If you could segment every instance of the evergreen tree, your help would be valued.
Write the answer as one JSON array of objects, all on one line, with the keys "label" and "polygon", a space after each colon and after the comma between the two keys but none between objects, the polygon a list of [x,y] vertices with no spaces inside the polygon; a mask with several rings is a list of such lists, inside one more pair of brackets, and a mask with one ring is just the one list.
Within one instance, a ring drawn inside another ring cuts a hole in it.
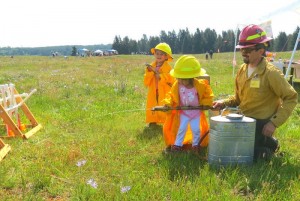
[{"label": "evergreen tree", "polygon": [[161,42],[159,37],[157,35],[156,37],[150,36],[149,41],[149,43],[150,49],[154,47]]},{"label": "evergreen tree", "polygon": [[128,36],[125,36],[123,39],[122,43],[120,44],[122,44],[121,47],[122,47],[121,50],[121,54],[130,54],[131,52],[130,53],[130,48],[129,41],[130,41]]},{"label": "evergreen tree", "polygon": [[168,35],[168,41],[169,39],[168,43],[172,50],[172,53],[175,53],[175,49],[177,40],[177,35],[175,31],[173,30],[171,33],[169,30]]},{"label": "evergreen tree", "polygon": [[288,38],[285,32],[280,32],[277,38],[275,39],[274,43],[274,47],[275,49],[273,50],[281,52],[283,51],[287,51],[287,46]]},{"label": "evergreen tree", "polygon": [[204,35],[204,42],[205,40],[204,47],[208,50],[213,50],[215,53],[216,42],[217,38],[217,34],[216,34],[215,30],[212,30],[208,28],[206,30],[205,28]]},{"label": "evergreen tree", "polygon": [[130,53],[134,53],[134,54],[138,52],[138,43],[134,40],[130,39],[129,42],[129,51]]},{"label": "evergreen tree", "polygon": [[149,53],[150,49],[149,51],[150,48],[148,42],[149,44],[148,38],[146,34],[143,34],[143,35],[142,39],[138,41],[138,51],[141,52],[145,53]]},{"label": "evergreen tree", "polygon": [[[287,50],[290,51],[294,50],[295,44],[299,33],[299,29],[300,29],[298,26],[295,31],[294,31],[292,35],[288,35],[290,36],[288,40],[288,45]],[[297,50],[299,50],[300,49],[300,45],[299,41],[296,49]]]},{"label": "evergreen tree", "polygon": [[193,38],[193,42],[194,46],[193,47],[193,53],[197,54],[204,53],[203,42],[204,42],[203,33],[203,32],[198,29],[200,28],[197,28]]},{"label": "evergreen tree", "polygon": [[175,52],[177,53],[182,54],[184,53],[183,50],[185,39],[185,31],[186,30],[180,29],[178,33],[177,42],[175,48]]},{"label": "evergreen tree", "polygon": [[[223,43],[224,45],[223,37],[220,35],[218,35],[216,43],[216,51],[219,52],[225,52],[226,51],[224,46]],[[222,34],[223,36],[223,31]]]},{"label": "evergreen tree", "polygon": [[122,44],[122,41],[120,37],[121,36],[115,36],[112,46],[112,50],[113,49],[117,50],[120,55],[122,51],[121,49],[122,47],[121,48]]},{"label": "evergreen tree", "polygon": [[160,36],[160,41],[163,42],[164,42],[169,44],[169,40],[170,41],[168,36],[166,32],[165,31],[161,31]]},{"label": "evergreen tree", "polygon": [[74,45],[72,48],[72,51],[71,56],[77,56],[77,49]]},{"label": "evergreen tree", "polygon": [[192,42],[192,36],[189,31],[187,27],[184,33],[184,38],[182,46],[182,52],[184,53],[191,54],[192,52],[193,46],[194,46]]}]

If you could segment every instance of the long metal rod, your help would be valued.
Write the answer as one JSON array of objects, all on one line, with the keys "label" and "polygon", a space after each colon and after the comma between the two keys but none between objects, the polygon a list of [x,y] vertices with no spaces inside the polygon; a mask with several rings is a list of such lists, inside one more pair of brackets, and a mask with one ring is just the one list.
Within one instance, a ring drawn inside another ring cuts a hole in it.
[{"label": "long metal rod", "polygon": [[156,106],[151,109],[153,111],[162,111],[166,112],[164,111],[175,110],[219,110],[210,106],[200,105],[198,106],[182,106],[174,107],[160,106]]},{"label": "long metal rod", "polygon": [[300,28],[299,31],[295,44],[292,54],[291,58],[290,58],[287,70],[286,69],[285,79],[287,79],[288,75],[289,77],[292,61],[293,63],[294,55],[295,53],[297,48],[300,36]]}]

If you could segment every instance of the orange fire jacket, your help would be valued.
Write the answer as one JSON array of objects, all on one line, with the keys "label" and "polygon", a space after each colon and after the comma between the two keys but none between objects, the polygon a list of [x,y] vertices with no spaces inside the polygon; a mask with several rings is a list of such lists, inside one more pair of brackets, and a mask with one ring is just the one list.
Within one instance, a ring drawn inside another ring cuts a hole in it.
[{"label": "orange fire jacket", "polygon": [[[145,70],[144,79],[144,85],[149,88],[148,89],[146,108],[146,123],[164,123],[165,121],[166,116],[164,112],[160,112],[158,111],[154,112],[150,110],[156,106],[162,106],[162,101],[165,97],[166,93],[171,89],[172,84],[173,84],[175,79],[169,74],[172,68],[168,62],[164,62],[164,63],[160,68],[159,70],[160,80],[156,81],[155,73],[151,71]],[[156,64],[156,62],[154,62],[150,64],[155,70]],[[158,83],[157,90],[156,89],[156,82]]]}]

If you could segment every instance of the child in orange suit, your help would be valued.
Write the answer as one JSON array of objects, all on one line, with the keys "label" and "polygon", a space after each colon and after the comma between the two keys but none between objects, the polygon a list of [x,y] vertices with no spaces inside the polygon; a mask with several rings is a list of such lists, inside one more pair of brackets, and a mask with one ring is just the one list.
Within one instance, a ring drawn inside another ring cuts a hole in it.
[{"label": "child in orange suit", "polygon": [[[163,101],[167,107],[174,107],[183,106],[187,107],[208,106],[212,106],[214,95],[211,88],[206,80],[197,79],[197,77],[202,76],[205,72],[201,67],[197,59],[193,56],[182,55],[175,64],[174,69],[171,70],[170,74],[178,80],[173,85],[171,90]],[[183,144],[192,144],[192,149],[198,153],[200,146],[200,138],[207,135],[208,130],[208,126],[205,113],[200,110],[174,110],[167,113],[167,119],[163,128],[164,137],[167,147],[175,151],[182,150]],[[207,146],[207,137],[201,146]]]},{"label": "child in orange suit", "polygon": [[174,79],[169,73],[172,68],[169,62],[172,61],[172,52],[170,46],[166,43],[159,43],[156,47],[151,49],[151,53],[155,56],[155,61],[150,64],[146,64],[147,66],[144,76],[144,84],[148,89],[146,108],[146,123],[152,126],[158,124],[163,124],[165,121],[166,113],[158,111],[154,112],[150,110],[156,106],[162,106],[162,101],[165,97],[166,93],[170,90],[173,83]]}]

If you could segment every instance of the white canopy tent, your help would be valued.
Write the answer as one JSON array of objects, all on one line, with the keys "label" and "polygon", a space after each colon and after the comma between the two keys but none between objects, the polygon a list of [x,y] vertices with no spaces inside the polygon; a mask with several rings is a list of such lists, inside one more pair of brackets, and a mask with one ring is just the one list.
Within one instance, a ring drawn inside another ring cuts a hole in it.
[{"label": "white canopy tent", "polygon": [[103,51],[101,50],[95,50],[94,53],[103,53]]},{"label": "white canopy tent", "polygon": [[103,51],[98,49],[99,50],[95,50],[94,53],[95,56],[103,56],[104,52],[103,54]]}]

